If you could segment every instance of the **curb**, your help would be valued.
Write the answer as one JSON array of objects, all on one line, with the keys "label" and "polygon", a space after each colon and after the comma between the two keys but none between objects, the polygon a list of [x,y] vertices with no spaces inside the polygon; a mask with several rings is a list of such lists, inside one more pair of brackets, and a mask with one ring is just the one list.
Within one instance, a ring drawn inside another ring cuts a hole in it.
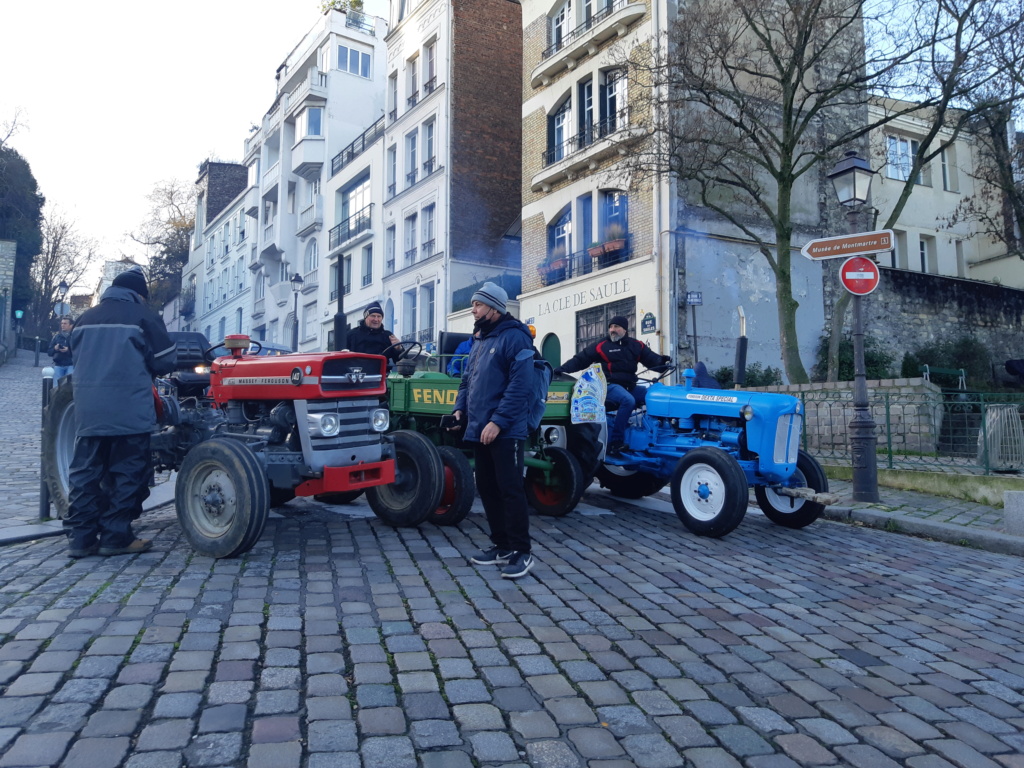
[{"label": "curb", "polygon": [[947,543],[971,547],[990,552],[1024,557],[1024,538],[1002,533],[935,521],[931,521],[864,508],[840,507],[827,507],[822,516],[827,519],[847,523],[860,523],[866,526],[891,532],[923,536]]}]

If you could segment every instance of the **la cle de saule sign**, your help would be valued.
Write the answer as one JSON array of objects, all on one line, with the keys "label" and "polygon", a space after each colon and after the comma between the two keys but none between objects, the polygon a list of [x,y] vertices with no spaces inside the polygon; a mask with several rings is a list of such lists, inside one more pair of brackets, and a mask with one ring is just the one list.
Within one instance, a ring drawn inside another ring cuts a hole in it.
[{"label": "la cle de saule sign", "polygon": [[812,261],[817,261],[836,258],[846,258],[854,256],[864,256],[893,249],[895,238],[892,230],[887,229],[856,234],[811,240],[801,248],[801,254]]}]

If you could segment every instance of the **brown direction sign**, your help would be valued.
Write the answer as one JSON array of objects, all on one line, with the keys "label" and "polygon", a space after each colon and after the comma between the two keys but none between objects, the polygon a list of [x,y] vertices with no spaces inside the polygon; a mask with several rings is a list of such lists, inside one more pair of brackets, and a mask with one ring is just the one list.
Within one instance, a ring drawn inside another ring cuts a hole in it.
[{"label": "brown direction sign", "polygon": [[836,258],[845,258],[872,254],[893,249],[895,240],[893,231],[887,229],[856,234],[811,240],[801,248],[801,254],[814,261]]}]

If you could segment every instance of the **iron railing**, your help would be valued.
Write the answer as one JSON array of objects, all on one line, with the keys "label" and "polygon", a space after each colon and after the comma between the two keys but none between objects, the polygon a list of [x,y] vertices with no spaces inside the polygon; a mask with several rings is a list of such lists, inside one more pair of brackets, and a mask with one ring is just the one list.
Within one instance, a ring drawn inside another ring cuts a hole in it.
[{"label": "iron railing", "polygon": [[333,250],[359,233],[369,230],[371,226],[373,203],[370,203],[331,229],[329,233],[329,249]]},{"label": "iron railing", "polygon": [[572,30],[566,33],[544,50],[542,54],[542,59],[549,58],[566,46],[585,36],[595,25],[616,11],[628,4],[632,0],[614,0],[614,2],[608,2],[605,7],[597,11],[588,19]]},{"label": "iron railing", "polygon": [[629,122],[629,109],[626,107],[596,123],[584,127],[581,131],[562,142],[547,149],[542,155],[543,165],[547,166],[564,159],[585,149],[600,140],[628,126]]},{"label": "iron railing", "polygon": [[591,256],[591,248],[575,252],[559,259],[554,259],[542,265],[538,270],[544,285],[552,285],[613,266],[631,260],[634,256],[631,235],[627,235],[624,239],[624,247],[616,250],[607,250],[596,256]]},{"label": "iron railing", "polygon": [[331,175],[334,175],[365,151],[384,135],[385,127],[385,121],[382,116],[375,123],[335,156],[332,160],[331,167]]}]

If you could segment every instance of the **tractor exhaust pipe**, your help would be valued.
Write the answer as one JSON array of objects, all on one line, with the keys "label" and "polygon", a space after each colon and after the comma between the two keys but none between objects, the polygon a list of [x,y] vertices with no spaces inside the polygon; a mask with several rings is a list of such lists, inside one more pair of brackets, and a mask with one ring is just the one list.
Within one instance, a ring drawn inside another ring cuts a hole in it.
[{"label": "tractor exhaust pipe", "polygon": [[743,308],[741,304],[738,308],[740,333],[738,338],[734,363],[734,388],[742,387],[745,383],[745,371],[748,340],[746,334],[746,320]]}]

